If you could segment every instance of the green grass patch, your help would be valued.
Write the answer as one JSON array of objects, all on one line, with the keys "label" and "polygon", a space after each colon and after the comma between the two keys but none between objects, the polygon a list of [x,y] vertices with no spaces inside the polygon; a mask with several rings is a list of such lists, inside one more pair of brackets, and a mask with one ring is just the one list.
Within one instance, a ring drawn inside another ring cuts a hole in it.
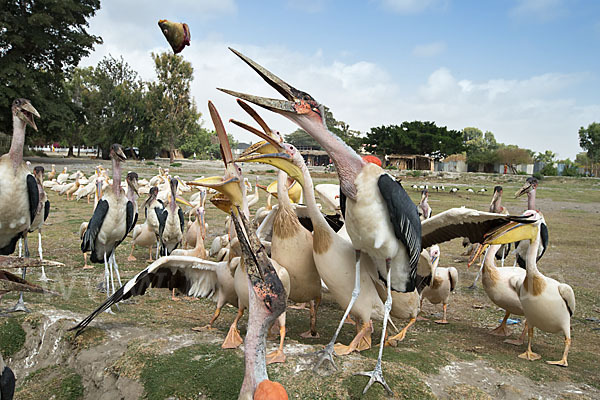
[{"label": "green grass patch", "polygon": [[181,167],[182,165],[182,163],[178,162],[173,162],[175,163],[171,163],[170,166],[171,167]]},{"label": "green grass patch", "polygon": [[17,352],[23,347],[26,338],[26,334],[22,327],[18,318],[9,318],[3,321],[0,321],[0,353],[6,358],[11,356]]},{"label": "green grass patch", "polygon": [[149,400],[160,400],[171,397],[182,399],[195,399],[202,395],[206,395],[211,399],[232,399],[238,396],[244,373],[243,361],[238,352],[232,351],[224,351],[217,346],[202,344],[179,349],[168,355],[152,355],[146,360],[146,364],[141,372],[141,380]]},{"label": "green grass patch", "polygon": [[22,384],[18,387],[15,398],[26,400],[33,399],[76,400],[84,398],[84,389],[81,376],[74,369],[57,366],[50,366],[35,371],[24,379]]}]

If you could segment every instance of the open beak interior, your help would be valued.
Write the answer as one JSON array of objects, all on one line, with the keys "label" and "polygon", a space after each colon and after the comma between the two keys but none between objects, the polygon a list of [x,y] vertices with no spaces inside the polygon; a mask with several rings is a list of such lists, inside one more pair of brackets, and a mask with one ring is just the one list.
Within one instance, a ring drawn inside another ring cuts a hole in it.
[{"label": "open beak interior", "polygon": [[239,158],[235,161],[242,162],[256,162],[271,165],[286,172],[289,176],[304,186],[304,177],[301,169],[294,164],[291,160],[291,157],[286,153],[272,153],[270,154],[261,154],[242,157]]}]

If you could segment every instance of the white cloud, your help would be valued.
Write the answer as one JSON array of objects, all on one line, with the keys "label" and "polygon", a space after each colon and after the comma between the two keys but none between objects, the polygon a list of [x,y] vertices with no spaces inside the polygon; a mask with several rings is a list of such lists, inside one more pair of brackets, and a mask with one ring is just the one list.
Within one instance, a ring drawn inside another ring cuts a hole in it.
[{"label": "white cloud", "polygon": [[424,44],[417,45],[413,48],[412,55],[419,57],[433,57],[438,55],[442,53],[446,50],[446,45],[444,41],[435,42]]},{"label": "white cloud", "polygon": [[447,5],[447,0],[381,0],[384,7],[390,10],[400,14],[414,14],[419,13],[427,9],[445,9]]},{"label": "white cloud", "polygon": [[564,0],[516,0],[517,4],[510,10],[510,15],[517,18],[524,18],[538,20],[545,22],[556,18],[565,12]]}]

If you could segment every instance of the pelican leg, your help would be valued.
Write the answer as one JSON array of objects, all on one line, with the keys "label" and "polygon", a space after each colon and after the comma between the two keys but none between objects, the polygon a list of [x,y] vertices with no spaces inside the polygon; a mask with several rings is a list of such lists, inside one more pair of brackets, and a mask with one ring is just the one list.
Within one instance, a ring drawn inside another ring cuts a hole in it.
[{"label": "pelican leg", "polygon": [[240,335],[239,331],[237,327],[239,321],[244,313],[244,308],[239,306],[238,312],[230,328],[226,338],[221,347],[225,349],[228,348],[237,348],[244,342]]},{"label": "pelican leg", "polygon": [[363,391],[363,396],[373,384],[376,382],[381,384],[390,396],[394,394],[393,392],[384,379],[381,364],[386,334],[387,323],[392,305],[391,284],[391,276],[390,259],[386,259],[387,277],[387,298],[385,302],[383,325],[378,358],[375,367],[373,371],[361,372],[355,373],[355,375],[361,375],[370,377],[369,381]]},{"label": "pelican leg", "polygon": [[447,317],[446,319],[447,313],[447,304],[443,304],[443,318],[440,320],[435,320],[434,322],[438,324],[448,324]]},{"label": "pelican leg", "polygon": [[[135,261],[137,260],[133,253],[135,247],[135,243],[132,242],[130,255],[128,256],[127,260],[130,261]],[[150,257],[151,259],[151,256]]]},{"label": "pelican leg", "polygon": [[306,338],[318,338],[320,337],[316,329],[317,312],[321,299],[320,297],[315,300],[310,300],[310,329],[306,332],[300,334],[301,337]]},{"label": "pelican leg", "polygon": [[500,325],[494,329],[490,331],[490,334],[497,336],[508,336],[510,335],[510,331],[507,327],[507,321],[510,315],[510,312],[506,311],[503,319]]},{"label": "pelican leg", "polygon": [[385,341],[385,345],[396,347],[398,342],[404,340],[406,333],[411,326],[415,323],[417,319],[415,318],[411,318],[408,324],[396,335],[390,338],[389,338]]},{"label": "pelican leg", "polygon": [[528,347],[527,351],[519,355],[518,357],[532,361],[540,359],[541,357],[540,355],[533,352],[531,348],[531,346],[533,335],[533,326],[529,326],[531,327],[528,327]]},{"label": "pelican leg", "polygon": [[556,365],[564,367],[568,366],[567,358],[571,344],[571,340],[569,337],[565,337],[565,346],[562,359],[557,361],[547,361],[548,364],[552,365]]},{"label": "pelican leg", "polygon": [[212,330],[215,329],[213,326],[214,323],[219,316],[221,312],[222,307],[218,305],[214,312],[213,316],[207,325],[202,327],[201,326],[190,328],[194,331]]},{"label": "pelican leg", "polygon": [[528,325],[526,319],[525,321],[523,330],[519,338],[519,339],[514,340],[508,339],[504,340],[504,343],[520,346],[521,345],[524,343],[524,339],[528,329]]},{"label": "pelican leg", "polygon": [[286,357],[283,351],[284,341],[286,332],[285,323],[285,313],[284,313],[278,317],[280,327],[279,330],[280,341],[279,346],[277,350],[266,355],[266,364],[268,365],[274,363],[283,363],[286,361]]},{"label": "pelican leg", "polygon": [[153,261],[152,256],[152,247],[149,247],[149,259],[147,261],[151,262]]},{"label": "pelican leg", "polygon": [[325,348],[314,353],[307,354],[307,356],[316,355],[317,359],[315,366],[313,367],[313,371],[316,371],[325,361],[329,361],[335,370],[338,370],[333,360],[335,342],[354,304],[360,293],[360,250],[356,250],[355,253],[356,260],[355,269],[355,285],[353,290],[351,299],[349,303],[334,335]]}]

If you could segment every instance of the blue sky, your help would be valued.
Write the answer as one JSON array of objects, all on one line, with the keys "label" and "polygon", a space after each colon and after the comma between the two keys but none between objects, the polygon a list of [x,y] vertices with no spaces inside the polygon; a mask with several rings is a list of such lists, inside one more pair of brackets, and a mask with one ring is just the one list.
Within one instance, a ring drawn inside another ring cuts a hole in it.
[{"label": "blue sky", "polygon": [[[540,151],[550,149],[563,158],[573,158],[579,151],[577,129],[600,119],[600,2],[588,0],[514,0],[482,1],[451,0],[289,1],[250,1],[230,0],[126,1],[103,1],[102,8],[90,23],[90,31],[103,37],[105,43],[81,63],[94,66],[104,55],[123,56],[144,79],[154,79],[153,64],[149,53],[168,50],[168,46],[157,26],[158,19],[164,18],[188,23],[192,33],[191,45],[181,53],[195,68],[192,92],[200,110],[207,117],[207,100],[213,100],[225,121],[231,117],[248,121],[231,97],[214,90],[221,87],[274,97],[279,96],[226,48],[230,46],[243,52],[297,88],[306,91],[331,108],[336,118],[363,132],[374,126],[417,120],[430,120],[453,129],[474,126],[494,133],[498,141]],[[296,127],[281,117],[260,111],[270,125],[284,133],[292,132]],[[241,142],[257,139],[229,124],[228,129]],[[204,117],[206,126],[212,128],[210,120]]]}]

